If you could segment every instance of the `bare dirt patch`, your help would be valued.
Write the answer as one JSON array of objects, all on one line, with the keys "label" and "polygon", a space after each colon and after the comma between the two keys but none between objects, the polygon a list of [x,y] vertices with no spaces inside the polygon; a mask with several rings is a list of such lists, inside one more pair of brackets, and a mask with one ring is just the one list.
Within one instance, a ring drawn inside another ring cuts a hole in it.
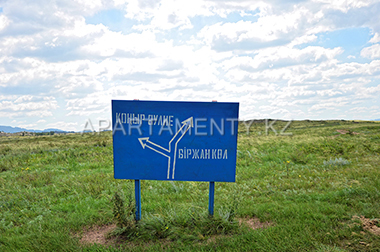
[{"label": "bare dirt patch", "polygon": [[[125,240],[119,237],[107,238],[108,234],[116,228],[115,224],[99,226],[94,226],[90,228],[85,228],[81,234],[75,235],[81,237],[80,242],[83,245],[99,244],[101,245],[112,246],[123,243],[124,245]],[[260,229],[268,228],[269,226],[273,226],[273,223],[267,222],[261,222],[257,217],[251,218],[239,218],[239,225],[247,227],[253,230]],[[214,242],[220,238],[226,238],[231,237],[228,235],[215,235],[206,239],[208,244]],[[164,247],[172,242],[166,241],[161,241]]]},{"label": "bare dirt patch", "polygon": [[272,223],[268,222],[260,222],[259,218],[255,217],[251,218],[249,218],[239,219],[239,224],[241,225],[245,225],[254,230],[257,229],[263,229],[273,225]]},{"label": "bare dirt patch", "polygon": [[354,216],[351,218],[355,220],[356,219],[361,221],[363,229],[370,232],[371,233],[375,235],[380,236],[380,227],[377,225],[380,225],[380,220],[378,219],[372,219],[366,218],[363,216]]},{"label": "bare dirt patch", "polygon": [[347,130],[337,130],[338,133],[343,134],[350,134],[357,135],[361,133],[354,132]]},{"label": "bare dirt patch", "polygon": [[112,243],[112,241],[108,239],[106,239],[107,234],[109,233],[117,227],[115,226],[117,225],[113,224],[111,225],[99,226],[95,226],[87,230],[83,230],[82,238],[80,239],[80,243],[84,245],[87,244],[92,244],[94,243],[103,245],[107,245],[111,243]]}]

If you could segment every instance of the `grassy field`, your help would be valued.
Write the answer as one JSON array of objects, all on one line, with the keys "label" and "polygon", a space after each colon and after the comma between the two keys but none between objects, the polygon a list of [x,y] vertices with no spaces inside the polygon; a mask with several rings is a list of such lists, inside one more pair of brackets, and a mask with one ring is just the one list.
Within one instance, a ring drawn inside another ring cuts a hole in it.
[{"label": "grassy field", "polygon": [[[208,182],[182,182],[142,181],[142,220],[136,224],[133,220],[134,181],[113,179],[112,135],[109,131],[100,134],[0,137],[0,251],[158,251],[162,250],[185,251],[380,251],[380,224],[376,219],[380,218],[380,122],[329,121],[294,121],[285,132],[293,136],[280,136],[271,131],[266,135],[264,122],[253,122],[248,131],[245,124],[241,123],[239,127],[236,183],[215,183],[215,215],[212,219],[207,215],[208,201]],[[108,226],[106,244],[83,243],[81,239],[94,229],[100,229]],[[278,132],[285,126],[286,122],[276,122],[273,126]]]}]

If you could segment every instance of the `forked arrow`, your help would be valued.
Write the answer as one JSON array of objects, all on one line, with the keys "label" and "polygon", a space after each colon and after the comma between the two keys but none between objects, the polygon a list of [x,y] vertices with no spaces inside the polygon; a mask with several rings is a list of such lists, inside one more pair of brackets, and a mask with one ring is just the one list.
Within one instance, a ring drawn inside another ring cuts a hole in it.
[{"label": "forked arrow", "polygon": [[168,158],[168,162],[167,179],[169,179],[170,175],[170,171],[172,167],[172,179],[174,179],[176,159],[177,149],[177,145],[178,143],[183,137],[190,128],[193,127],[193,117],[190,117],[182,122],[182,126],[181,127],[175,134],[169,142],[168,147],[168,149],[165,148],[149,140],[149,137],[138,138],[139,141],[143,149],[146,147]]}]

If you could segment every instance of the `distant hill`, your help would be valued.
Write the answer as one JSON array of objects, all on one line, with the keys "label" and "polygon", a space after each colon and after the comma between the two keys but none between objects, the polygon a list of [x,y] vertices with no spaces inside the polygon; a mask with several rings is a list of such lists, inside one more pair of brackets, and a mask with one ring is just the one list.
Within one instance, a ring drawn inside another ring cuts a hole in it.
[{"label": "distant hill", "polygon": [[49,128],[47,129],[45,129],[41,132],[52,132],[50,131],[59,132],[67,132],[59,129]]},{"label": "distant hill", "polygon": [[[10,133],[25,132],[33,132],[37,133],[50,132],[67,133],[68,133],[68,131],[64,131],[59,129],[50,128],[42,130],[27,129],[18,127],[4,126],[0,125],[0,132]],[[70,132],[72,132],[71,130]]]},{"label": "distant hill", "polygon": [[374,119],[374,121],[380,121],[380,119]]}]

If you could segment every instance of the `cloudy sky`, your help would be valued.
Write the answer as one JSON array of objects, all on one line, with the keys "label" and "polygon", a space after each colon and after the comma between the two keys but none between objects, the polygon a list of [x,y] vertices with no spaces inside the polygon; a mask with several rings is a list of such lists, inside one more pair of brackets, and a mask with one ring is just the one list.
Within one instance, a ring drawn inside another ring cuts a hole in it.
[{"label": "cloudy sky", "polygon": [[0,0],[0,125],[16,126],[35,129],[58,128],[65,130],[82,130],[86,121],[90,119],[97,130],[99,120],[111,119],[111,99],[128,99],[178,101],[201,101],[240,102],[240,119],[263,118],[304,119],[380,119],[380,0],[267,0],[263,1],[191,0],[59,0]]}]

